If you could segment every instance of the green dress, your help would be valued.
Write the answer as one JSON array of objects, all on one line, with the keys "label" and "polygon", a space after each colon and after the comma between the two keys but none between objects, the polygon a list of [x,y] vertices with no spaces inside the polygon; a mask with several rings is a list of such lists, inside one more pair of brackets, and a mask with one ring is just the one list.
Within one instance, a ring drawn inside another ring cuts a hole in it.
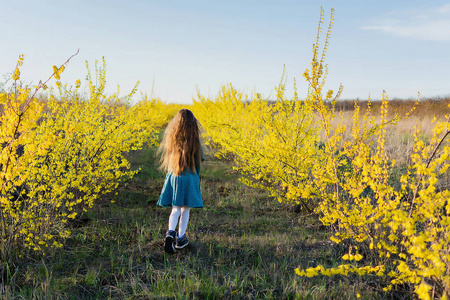
[{"label": "green dress", "polygon": [[[185,171],[178,176],[174,176],[170,171],[166,176],[163,188],[160,196],[157,205],[165,207],[176,206],[187,206],[193,208],[199,208],[203,207],[203,203],[201,195],[199,178],[200,170],[200,160],[195,163],[196,173],[195,175],[191,170]],[[205,160],[203,149],[201,149],[201,161]]]}]

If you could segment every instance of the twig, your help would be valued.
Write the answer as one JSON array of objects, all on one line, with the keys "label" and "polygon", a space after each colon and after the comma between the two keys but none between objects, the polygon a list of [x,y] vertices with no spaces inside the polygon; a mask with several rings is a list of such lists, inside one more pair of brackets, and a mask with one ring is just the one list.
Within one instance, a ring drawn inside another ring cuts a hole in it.
[{"label": "twig", "polygon": [[[39,90],[46,85],[55,74],[56,72],[52,73],[49,78],[43,83],[40,81],[38,86],[31,97],[28,99],[23,108],[23,111],[20,112],[20,115],[24,114],[28,106],[31,101],[35,96],[38,90]],[[60,67],[61,68],[62,66],[66,66],[73,57],[79,54],[80,49],[77,49],[77,52],[68,58]]]}]

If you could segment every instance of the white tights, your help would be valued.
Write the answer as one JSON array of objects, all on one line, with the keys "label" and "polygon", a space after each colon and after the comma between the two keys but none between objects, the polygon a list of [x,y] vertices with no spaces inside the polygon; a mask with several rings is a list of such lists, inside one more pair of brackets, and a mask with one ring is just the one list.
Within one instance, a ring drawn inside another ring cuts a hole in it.
[{"label": "white tights", "polygon": [[179,206],[173,206],[169,219],[169,230],[175,231],[178,220],[179,218],[178,232],[178,236],[181,237],[185,234],[187,227],[189,219],[189,214],[190,208],[186,206],[181,207]]}]

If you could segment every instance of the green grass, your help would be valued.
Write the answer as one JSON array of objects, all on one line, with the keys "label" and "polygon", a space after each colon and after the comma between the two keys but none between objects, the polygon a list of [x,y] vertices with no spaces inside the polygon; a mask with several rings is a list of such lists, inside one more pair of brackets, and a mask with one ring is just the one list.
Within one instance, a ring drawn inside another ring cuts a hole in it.
[{"label": "green grass", "polygon": [[140,168],[140,172],[131,180],[120,187],[116,196],[111,195],[96,204],[94,208],[82,216],[84,221],[78,224],[62,249],[55,250],[44,258],[31,256],[1,271],[0,298],[9,299],[151,299],[182,298],[205,299],[356,299],[356,293],[361,294],[361,299],[390,299],[397,295],[383,293],[377,279],[373,277],[327,277],[305,278],[296,276],[294,269],[300,265],[305,267],[323,264],[329,266],[338,265],[344,250],[329,241],[330,231],[322,225],[316,217],[296,213],[292,207],[276,202],[264,192],[246,187],[238,181],[238,175],[233,172],[229,164],[210,158],[202,167],[201,186],[205,208],[192,210],[188,230],[190,245],[172,256],[163,252],[163,237],[166,230],[170,209],[157,207],[156,203],[166,175],[157,170],[154,161],[154,149],[149,148],[129,154],[133,168]]}]

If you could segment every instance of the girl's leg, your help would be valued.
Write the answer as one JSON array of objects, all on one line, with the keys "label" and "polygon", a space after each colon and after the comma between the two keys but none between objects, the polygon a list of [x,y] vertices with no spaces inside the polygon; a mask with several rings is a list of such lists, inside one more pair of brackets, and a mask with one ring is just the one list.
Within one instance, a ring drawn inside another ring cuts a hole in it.
[{"label": "girl's leg", "polygon": [[169,231],[175,231],[177,223],[181,213],[182,213],[182,207],[178,206],[173,206],[169,219]]},{"label": "girl's leg", "polygon": [[164,249],[167,253],[171,253],[171,254],[176,252],[176,235],[175,231],[177,223],[181,213],[181,207],[177,206],[173,206],[171,213],[169,217],[169,229],[166,233],[166,235],[164,241]]},{"label": "girl's leg", "polygon": [[188,225],[190,208],[186,206],[182,206],[184,207],[181,207],[181,215],[179,225],[179,230],[178,235],[179,237],[183,237],[186,232],[187,226]]}]

